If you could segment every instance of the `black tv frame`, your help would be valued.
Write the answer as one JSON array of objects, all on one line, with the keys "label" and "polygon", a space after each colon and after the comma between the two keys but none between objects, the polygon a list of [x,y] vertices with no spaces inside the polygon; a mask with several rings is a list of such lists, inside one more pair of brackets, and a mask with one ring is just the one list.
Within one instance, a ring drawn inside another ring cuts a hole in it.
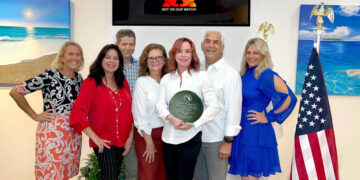
[{"label": "black tv frame", "polygon": [[[250,26],[250,10],[251,0],[233,0],[236,1],[246,2],[244,6],[247,10],[247,15],[241,19],[247,19],[246,22],[232,22],[226,17],[234,18],[234,13],[230,11],[220,14],[219,14],[218,10],[230,10],[238,6],[231,6],[229,9],[218,5],[222,0],[194,0],[194,2],[198,4],[196,8],[182,7],[173,7],[167,8],[167,12],[162,6],[162,3],[167,0],[112,0],[113,5],[112,8],[112,25],[115,26],[131,25],[140,26],[211,26]],[[218,21],[224,18],[227,22]],[[142,2],[145,6],[141,6]],[[169,12],[170,8],[173,11]],[[142,15],[138,12],[144,13]]]}]

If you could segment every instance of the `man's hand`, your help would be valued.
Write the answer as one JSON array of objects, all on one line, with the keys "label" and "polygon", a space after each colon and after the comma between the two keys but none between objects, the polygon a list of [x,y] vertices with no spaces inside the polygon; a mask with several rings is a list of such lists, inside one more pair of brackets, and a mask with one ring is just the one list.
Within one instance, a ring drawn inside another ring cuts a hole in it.
[{"label": "man's hand", "polygon": [[229,157],[231,155],[232,143],[228,143],[223,141],[220,147],[219,152],[219,158],[221,159],[225,159]]}]

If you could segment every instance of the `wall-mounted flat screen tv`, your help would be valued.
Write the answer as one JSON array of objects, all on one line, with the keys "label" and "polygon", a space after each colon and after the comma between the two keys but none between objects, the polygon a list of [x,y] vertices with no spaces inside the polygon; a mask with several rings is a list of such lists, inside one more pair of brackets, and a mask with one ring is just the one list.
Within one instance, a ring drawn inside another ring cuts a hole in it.
[{"label": "wall-mounted flat screen tv", "polygon": [[209,26],[250,26],[250,0],[113,0],[112,14],[113,20],[113,25],[170,25]]}]

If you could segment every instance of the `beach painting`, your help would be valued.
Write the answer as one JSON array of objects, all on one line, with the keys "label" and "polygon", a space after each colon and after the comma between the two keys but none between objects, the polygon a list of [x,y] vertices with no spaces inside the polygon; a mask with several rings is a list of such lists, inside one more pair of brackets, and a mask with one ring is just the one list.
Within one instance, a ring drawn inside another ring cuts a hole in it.
[{"label": "beach painting", "polygon": [[[319,53],[327,89],[328,95],[360,95],[360,6],[352,6],[348,5],[344,6],[338,5],[330,5],[334,11],[335,17],[334,23],[331,23],[327,17],[323,17],[324,22],[323,31],[321,38],[320,49]],[[301,5],[300,10],[300,14],[298,46],[297,63],[296,86],[296,94],[301,94],[304,78],[312,50],[316,32],[316,16],[313,16],[311,20],[310,19],[311,12],[315,5]]]},{"label": "beach painting", "polygon": [[[70,40],[70,0],[1,0],[0,3],[0,75],[0,83],[9,83],[8,81],[4,82],[4,75],[8,74],[5,70],[9,65],[12,69],[22,66],[21,63],[26,63],[28,67],[23,67],[18,70],[36,70],[41,72],[44,71],[44,66],[41,70],[37,70],[38,64],[31,68],[31,62],[48,57],[53,58],[59,50],[61,46],[65,41]],[[52,60],[50,58],[46,66],[48,69]],[[23,76],[32,72],[19,72]],[[14,83],[19,82],[18,78]]]}]

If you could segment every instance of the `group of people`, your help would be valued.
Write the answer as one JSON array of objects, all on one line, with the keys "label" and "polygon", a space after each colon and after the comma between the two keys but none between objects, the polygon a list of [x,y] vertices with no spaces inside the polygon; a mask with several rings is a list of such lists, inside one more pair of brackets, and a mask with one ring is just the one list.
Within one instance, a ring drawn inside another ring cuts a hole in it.
[{"label": "group of people", "polygon": [[[36,137],[36,156],[35,171],[36,179],[68,179],[78,174],[81,148],[81,133],[84,132],[89,138],[100,167],[100,180],[117,180],[120,173],[120,168],[124,160],[126,179],[153,180],[225,180],[228,173],[241,176],[242,179],[251,180],[281,172],[275,134],[271,122],[283,123],[292,111],[297,101],[295,95],[278,74],[271,70],[273,65],[267,44],[264,40],[257,38],[250,39],[245,48],[241,63],[240,74],[228,65],[223,55],[225,45],[222,34],[217,31],[208,31],[200,45],[205,57],[204,63],[200,63],[193,41],[187,38],[180,38],[176,40],[168,53],[162,45],[153,43],[145,46],[138,61],[133,56],[136,40],[135,33],[128,29],[122,29],[116,35],[116,43],[104,46],[90,67],[88,76],[84,81],[79,73],[84,63],[83,52],[80,45],[72,41],[64,43],[49,70],[14,87],[9,93],[21,109],[34,120],[39,122]],[[169,103],[174,94],[187,89],[198,95],[203,102],[204,110],[200,118],[190,125],[169,112]],[[23,95],[39,90],[43,92],[44,110],[40,114],[34,111]],[[273,107],[270,111],[266,110],[271,101]]]}]

